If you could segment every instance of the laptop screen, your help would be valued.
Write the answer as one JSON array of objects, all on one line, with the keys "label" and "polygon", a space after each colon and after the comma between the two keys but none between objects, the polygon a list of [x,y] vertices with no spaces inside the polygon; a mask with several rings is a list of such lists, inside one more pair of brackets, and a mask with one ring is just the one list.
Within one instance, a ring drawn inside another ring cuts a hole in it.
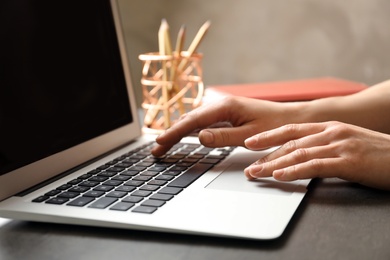
[{"label": "laptop screen", "polygon": [[42,0],[1,0],[0,6],[0,175],[98,136],[132,122],[126,85],[110,4],[105,0],[62,1]]}]

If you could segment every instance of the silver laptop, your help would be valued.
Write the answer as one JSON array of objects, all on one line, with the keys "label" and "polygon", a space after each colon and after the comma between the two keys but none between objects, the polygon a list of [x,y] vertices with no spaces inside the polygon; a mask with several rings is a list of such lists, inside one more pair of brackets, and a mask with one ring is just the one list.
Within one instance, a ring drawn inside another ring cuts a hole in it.
[{"label": "silver laptop", "polygon": [[165,158],[153,158],[149,152],[155,136],[142,135],[131,79],[117,2],[113,0],[65,1],[34,0],[22,1],[7,0],[2,3],[0,57],[0,217],[32,221],[193,234],[253,239],[273,239],[281,235],[305,195],[309,181],[279,183],[270,178],[248,182],[243,173],[243,168],[271,151],[251,152],[244,149],[227,147],[213,150],[201,146],[195,137],[186,137]]}]

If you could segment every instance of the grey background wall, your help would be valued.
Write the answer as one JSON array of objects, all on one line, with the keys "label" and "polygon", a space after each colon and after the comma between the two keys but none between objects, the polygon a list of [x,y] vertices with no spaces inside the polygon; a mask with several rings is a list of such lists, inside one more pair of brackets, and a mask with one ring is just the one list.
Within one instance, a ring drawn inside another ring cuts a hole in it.
[{"label": "grey background wall", "polygon": [[[328,76],[332,76],[362,82],[371,85],[390,78],[390,1],[383,0],[239,0],[119,0],[132,71],[134,84],[140,89],[141,63],[138,59],[139,54],[158,50],[157,32],[162,18],[167,18],[173,39],[181,25],[187,24],[187,46],[201,25],[208,19],[212,22],[210,30],[198,50],[203,53],[204,81],[206,85],[273,81]],[[139,105],[143,97],[140,90],[137,94]]]}]

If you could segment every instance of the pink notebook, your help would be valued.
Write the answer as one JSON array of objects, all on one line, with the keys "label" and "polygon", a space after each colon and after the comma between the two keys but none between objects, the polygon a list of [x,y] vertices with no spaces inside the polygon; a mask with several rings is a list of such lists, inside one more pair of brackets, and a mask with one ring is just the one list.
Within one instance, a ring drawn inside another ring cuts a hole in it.
[{"label": "pink notebook", "polygon": [[274,82],[237,84],[229,85],[214,85],[206,87],[206,97],[233,95],[275,101],[298,101],[311,100],[325,97],[336,96],[341,96],[355,93],[367,88],[367,85],[361,83],[335,78],[327,77],[325,78],[318,78],[297,80]]}]

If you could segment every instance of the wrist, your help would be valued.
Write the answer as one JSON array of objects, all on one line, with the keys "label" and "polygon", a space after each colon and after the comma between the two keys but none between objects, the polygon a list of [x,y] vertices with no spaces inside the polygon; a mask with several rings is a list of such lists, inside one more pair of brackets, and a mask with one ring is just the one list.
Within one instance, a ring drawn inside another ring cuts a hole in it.
[{"label": "wrist", "polygon": [[304,102],[294,102],[284,103],[284,111],[282,112],[284,116],[283,116],[285,124],[296,123],[302,123],[313,122],[314,117],[311,109],[312,105],[310,102]]},{"label": "wrist", "polygon": [[286,103],[286,111],[285,116],[286,122],[293,123],[323,122],[333,120],[337,120],[333,114],[333,112],[338,110],[337,106],[340,102],[335,100],[340,97],[333,97],[331,98],[327,98],[314,100],[310,101],[294,102]]}]

